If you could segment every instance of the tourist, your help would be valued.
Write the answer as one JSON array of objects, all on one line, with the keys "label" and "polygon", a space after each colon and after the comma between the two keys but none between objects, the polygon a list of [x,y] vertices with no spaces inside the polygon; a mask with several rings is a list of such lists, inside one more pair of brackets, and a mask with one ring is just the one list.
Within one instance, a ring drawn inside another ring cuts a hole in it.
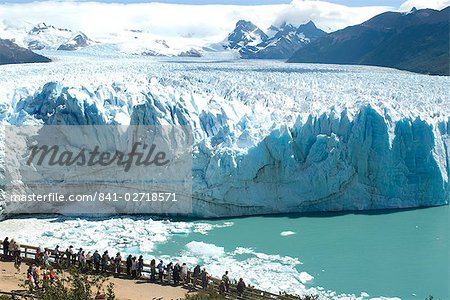
[{"label": "tourist", "polygon": [[14,239],[12,239],[8,247],[9,256],[13,256],[14,251],[16,248],[16,243]]},{"label": "tourist", "polygon": [[186,263],[183,263],[180,270],[180,276],[182,283],[186,283],[187,281],[188,271],[188,267]]},{"label": "tourist", "polygon": [[168,284],[172,284],[171,283],[173,279],[173,264],[171,261],[167,266],[166,268],[167,270]]},{"label": "tourist", "polygon": [[86,272],[87,270],[87,260],[86,256],[85,251],[82,251],[80,255],[80,260],[81,268],[82,272]]},{"label": "tourist", "polygon": [[121,252],[118,252],[115,257],[114,259],[115,273],[118,276],[120,276],[121,270],[121,265],[122,257],[120,253]]},{"label": "tourist", "polygon": [[204,268],[201,274],[202,286],[203,289],[207,289],[208,285],[209,278],[209,274],[207,272],[205,268]]},{"label": "tourist", "polygon": [[194,268],[193,275],[193,284],[195,288],[198,282],[199,276],[200,278],[201,269],[200,265],[198,265]]},{"label": "tourist", "polygon": [[70,267],[71,259],[71,255],[69,249],[70,248],[66,248],[65,252],[66,262],[67,267]]},{"label": "tourist", "polygon": [[90,272],[92,269],[92,254],[90,250],[86,255],[87,270],[88,269]]},{"label": "tourist", "polygon": [[73,245],[69,246],[69,251],[71,263],[71,265],[75,265],[77,259],[77,255],[76,254],[73,246],[71,246]]},{"label": "tourist", "polygon": [[66,256],[67,262],[68,267],[70,267],[72,264],[74,252],[73,246],[71,245],[70,245],[66,252]]},{"label": "tourist", "polygon": [[33,290],[34,289],[36,284],[35,283],[35,277],[34,273],[33,268],[30,264],[29,267],[27,271],[27,278],[30,289],[31,290]]},{"label": "tourist", "polygon": [[237,286],[237,291],[239,296],[242,297],[246,286],[243,280],[243,278],[240,278],[238,283]]},{"label": "tourist", "polygon": [[223,276],[222,275],[222,280],[224,283],[225,287],[225,291],[228,292],[229,292],[230,280],[228,275],[228,271],[227,270]]},{"label": "tourist", "polygon": [[93,255],[93,260],[96,273],[98,273],[100,268],[101,257],[97,250],[96,249]]},{"label": "tourist", "polygon": [[43,258],[43,264],[44,268],[48,268],[50,264],[49,261],[49,253],[47,249],[47,248],[44,249]]},{"label": "tourist", "polygon": [[173,276],[174,284],[177,285],[179,284],[180,280],[180,276],[181,268],[178,262],[177,262],[174,267],[173,270]]},{"label": "tourist", "polygon": [[55,258],[55,262],[56,264],[60,264],[60,254],[59,245],[57,245],[54,250],[53,253],[53,254]]},{"label": "tourist", "polygon": [[3,241],[2,245],[3,249],[3,258],[6,259],[7,259],[8,255],[9,247],[10,241],[9,243],[9,239],[7,236]]},{"label": "tourist", "polygon": [[78,263],[78,268],[80,269],[82,268],[81,257],[83,251],[83,247],[82,249],[81,247],[76,255],[76,259]]},{"label": "tourist", "polygon": [[40,249],[37,249],[35,255],[35,264],[38,266],[40,266],[41,260],[41,254],[42,256]]},{"label": "tourist", "polygon": [[131,276],[132,259],[132,255],[130,255],[127,257],[126,264],[126,268],[127,276]]},{"label": "tourist", "polygon": [[14,266],[16,269],[16,273],[19,274],[20,274],[21,270],[20,271],[21,265],[20,249],[19,252],[15,252],[14,257]]},{"label": "tourist", "polygon": [[108,269],[108,266],[110,259],[108,252],[108,250],[107,250],[103,253],[101,263],[101,267],[102,273],[106,273]]},{"label": "tourist", "polygon": [[142,274],[144,266],[144,260],[142,255],[140,255],[138,261],[138,272],[137,277],[140,278],[142,277]]},{"label": "tourist", "polygon": [[136,258],[137,257],[133,257],[132,260],[132,264],[131,268],[132,276],[133,279],[136,279],[137,275],[138,265]]},{"label": "tourist", "polygon": [[38,265],[33,267],[33,274],[35,285],[38,289],[39,287],[39,280],[41,273],[41,267]]},{"label": "tourist", "polygon": [[49,271],[50,283],[51,285],[55,285],[55,277],[56,277],[52,267],[50,267]]},{"label": "tourist", "polygon": [[157,267],[158,270],[160,283],[163,283],[164,271],[164,265],[162,260],[161,259]]},{"label": "tourist", "polygon": [[110,274],[115,274],[116,270],[115,261],[115,257],[111,257],[109,263],[109,267],[110,265],[109,271],[112,273]]},{"label": "tourist", "polygon": [[150,263],[150,279],[152,282],[156,281],[156,263],[155,259],[152,259]]}]

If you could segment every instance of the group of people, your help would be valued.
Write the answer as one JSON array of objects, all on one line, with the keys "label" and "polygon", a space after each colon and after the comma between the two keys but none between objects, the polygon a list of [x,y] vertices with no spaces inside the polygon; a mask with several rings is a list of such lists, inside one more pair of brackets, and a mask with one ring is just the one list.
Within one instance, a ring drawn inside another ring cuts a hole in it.
[{"label": "group of people", "polygon": [[[125,277],[133,279],[143,278],[144,267],[149,268],[144,272],[149,274],[149,278],[151,282],[158,282],[162,284],[169,284],[173,285],[186,284],[192,282],[195,288],[199,285],[204,289],[207,289],[210,282],[211,277],[206,270],[198,265],[191,271],[186,263],[175,263],[169,262],[166,266],[162,260],[157,261],[153,258],[148,266],[144,265],[144,259],[142,255],[138,257],[129,254],[124,261],[120,252],[117,252],[115,256],[110,256],[108,251],[104,251],[101,255],[97,250],[93,252],[79,248],[77,252],[72,245],[62,251],[58,245],[52,250],[46,249],[38,249],[35,254],[34,264],[29,266],[27,273],[27,280],[32,287],[39,287],[41,275],[43,283],[53,283],[55,276],[50,259],[56,266],[66,268],[74,267],[78,268],[81,272],[109,273],[119,277]],[[5,259],[9,256],[13,257],[20,273],[20,245],[13,240],[6,238],[3,242],[3,252]],[[219,286],[219,292],[223,295],[230,292],[231,281],[227,270],[222,277]],[[241,277],[237,283],[237,293],[243,295],[246,285]]]},{"label": "group of people", "polygon": [[14,265],[17,271],[17,273],[20,273],[21,261],[21,255],[20,244],[19,244],[13,239],[12,238],[11,242],[7,236],[3,241],[2,243],[3,255],[4,259],[8,259],[6,258],[12,257],[14,261]]}]

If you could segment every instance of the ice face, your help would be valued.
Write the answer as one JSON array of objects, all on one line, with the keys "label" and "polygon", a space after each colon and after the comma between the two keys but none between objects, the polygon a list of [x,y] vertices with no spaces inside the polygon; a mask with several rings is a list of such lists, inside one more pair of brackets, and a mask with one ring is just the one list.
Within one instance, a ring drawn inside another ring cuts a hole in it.
[{"label": "ice face", "polygon": [[55,63],[44,65],[3,66],[0,76],[1,121],[5,124],[143,124],[147,125],[168,124],[190,125],[195,139],[193,147],[193,209],[196,216],[232,216],[268,213],[356,210],[414,207],[447,204],[450,198],[449,190],[450,102],[448,91],[449,78],[418,75],[383,68],[315,65],[288,65],[278,62],[212,62],[208,61],[182,62],[178,60],[163,61],[156,59],[101,59],[69,55],[60,57]]}]

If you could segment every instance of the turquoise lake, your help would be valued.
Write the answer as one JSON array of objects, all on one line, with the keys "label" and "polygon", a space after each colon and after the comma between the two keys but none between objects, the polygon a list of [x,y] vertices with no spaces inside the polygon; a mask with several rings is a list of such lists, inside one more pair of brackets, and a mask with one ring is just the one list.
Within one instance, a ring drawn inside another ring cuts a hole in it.
[{"label": "turquoise lake", "polygon": [[120,216],[109,218],[73,218],[57,216],[28,216],[0,221],[0,233],[14,238],[23,244],[65,248],[71,245],[89,250],[110,250],[110,254],[119,251],[123,254],[144,255],[146,263],[152,258],[189,263],[190,268],[199,262],[213,275],[219,277],[228,269],[233,279],[244,277],[247,283],[276,292],[281,290],[301,294],[320,294],[322,299],[424,299],[430,295],[437,299],[450,300],[449,280],[450,276],[450,206],[437,207],[409,210],[363,213],[262,216],[209,220],[171,220],[141,216]]},{"label": "turquoise lake", "polygon": [[[372,297],[380,295],[405,299],[424,299],[431,294],[437,299],[450,299],[449,277],[450,269],[450,249],[449,245],[450,227],[449,219],[450,211],[449,206],[439,207],[386,213],[329,215],[325,216],[297,216],[251,217],[226,220],[233,222],[233,226],[212,231],[207,236],[194,234],[176,237],[169,243],[157,248],[163,253],[175,253],[189,240],[196,240],[215,245],[219,245],[230,251],[236,247],[249,247],[264,253],[295,257],[304,263],[301,267],[315,278],[307,286],[322,286],[337,292],[358,295],[362,290]],[[285,231],[291,231],[296,233],[285,237],[279,234]],[[214,224],[222,221],[209,221]]]}]

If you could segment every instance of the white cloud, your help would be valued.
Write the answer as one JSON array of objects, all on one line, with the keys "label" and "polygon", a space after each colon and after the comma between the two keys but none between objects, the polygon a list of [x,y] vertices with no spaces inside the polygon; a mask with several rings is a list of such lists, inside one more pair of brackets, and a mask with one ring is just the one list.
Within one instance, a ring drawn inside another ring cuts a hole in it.
[{"label": "white cloud", "polygon": [[[185,5],[154,3],[135,3],[131,4],[61,1],[38,1],[30,3],[12,4],[0,4],[0,34],[3,27],[24,25],[30,26],[41,22],[45,22],[59,27],[82,31],[94,38],[100,39],[106,34],[116,33],[128,29],[137,29],[146,31],[158,36],[166,38],[186,36],[213,41],[221,41],[234,27],[236,22],[241,19],[250,20],[264,30],[272,24],[278,24],[285,21],[298,25],[312,20],[321,28],[327,31],[331,31],[360,23],[378,14],[388,10],[396,10],[396,8],[382,6],[350,7],[323,1],[301,0],[293,0],[291,4],[247,6],[229,5]],[[448,4],[450,0],[409,0],[402,5],[402,9],[407,9],[411,6],[422,7],[425,2],[433,7],[441,7]]]},{"label": "white cloud", "polygon": [[450,0],[407,0],[401,5],[399,10],[402,11],[410,11],[414,6],[418,9],[429,8],[440,10],[446,7],[450,6]]},{"label": "white cloud", "polygon": [[316,25],[326,31],[334,31],[352,25],[359,24],[376,15],[389,10],[395,10],[395,7],[379,6],[355,7],[350,7],[343,5],[322,1],[293,0],[289,6],[281,11],[274,23],[279,24],[285,21],[292,24],[297,25],[308,22],[310,20],[316,23]]},{"label": "white cloud", "polygon": [[149,31],[157,35],[168,36],[182,36],[193,35],[197,37],[203,37],[222,36],[232,30],[236,22],[240,19],[250,20],[263,27],[269,26],[278,12],[286,7],[285,5],[242,6],[222,5],[184,5],[153,3],[139,3],[129,4],[82,2],[53,2],[45,1],[22,4],[0,4],[0,20],[6,20],[7,24],[21,20],[34,24],[45,22],[60,27],[64,27],[76,30],[80,30],[94,35],[109,32],[116,32],[126,29],[137,29]]}]

